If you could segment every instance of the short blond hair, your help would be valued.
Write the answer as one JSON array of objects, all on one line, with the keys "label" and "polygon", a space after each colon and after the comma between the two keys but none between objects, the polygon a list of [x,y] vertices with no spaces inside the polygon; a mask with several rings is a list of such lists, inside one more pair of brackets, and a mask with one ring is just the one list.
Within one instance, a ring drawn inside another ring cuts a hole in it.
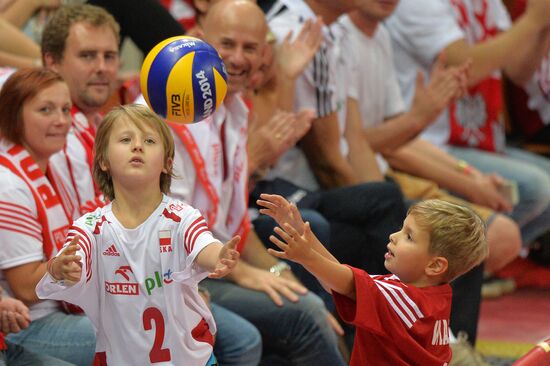
[{"label": "short blond hair", "polygon": [[447,282],[452,280],[483,262],[487,256],[489,251],[485,233],[486,229],[484,222],[474,211],[467,207],[439,200],[435,199],[418,202],[409,208],[408,215],[413,216],[418,226],[429,233],[430,241],[429,254],[445,257],[448,261]]},{"label": "short blond hair", "polygon": [[169,161],[174,159],[174,155],[175,151],[173,138],[169,128],[165,121],[147,107],[136,104],[130,105],[122,105],[115,107],[108,113],[104,117],[97,131],[94,146],[93,177],[106,198],[112,201],[115,197],[112,179],[109,171],[105,171],[100,167],[107,164],[107,150],[111,131],[115,123],[121,119],[125,118],[136,125],[139,129],[143,131],[144,125],[150,127],[159,133],[164,149],[164,166],[168,173],[161,173],[160,180],[160,189],[162,193],[169,194],[172,176],[172,166]]}]

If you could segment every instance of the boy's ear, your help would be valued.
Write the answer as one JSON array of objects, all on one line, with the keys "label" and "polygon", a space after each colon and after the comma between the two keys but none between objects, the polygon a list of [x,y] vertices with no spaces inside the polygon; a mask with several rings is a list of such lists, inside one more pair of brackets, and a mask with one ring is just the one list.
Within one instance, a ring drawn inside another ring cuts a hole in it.
[{"label": "boy's ear", "polygon": [[173,160],[172,158],[168,158],[165,164],[165,166],[162,170],[162,173],[167,174],[171,174],[173,166]]},{"label": "boy's ear", "polygon": [[443,275],[447,270],[448,268],[448,262],[447,258],[440,256],[436,256],[431,259],[431,260],[429,264],[427,265],[425,270],[426,274],[427,275],[431,277]]},{"label": "boy's ear", "polygon": [[108,172],[109,168],[108,164],[106,163],[104,159],[102,159],[99,161],[99,165],[102,171],[107,172]]}]

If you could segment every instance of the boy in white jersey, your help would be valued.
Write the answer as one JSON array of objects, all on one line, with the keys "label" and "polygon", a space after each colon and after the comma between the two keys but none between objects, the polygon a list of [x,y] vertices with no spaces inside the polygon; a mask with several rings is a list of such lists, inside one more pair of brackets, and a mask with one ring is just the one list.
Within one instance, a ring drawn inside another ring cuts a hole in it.
[{"label": "boy in white jersey", "polygon": [[272,255],[300,263],[318,279],[328,291],[332,292],[338,312],[342,319],[356,326],[356,336],[350,365],[448,365],[451,359],[448,330],[452,292],[449,282],[482,262],[489,252],[485,237],[485,227],[480,217],[468,208],[439,200],[422,201],[410,208],[401,230],[391,235],[384,265],[393,274],[378,276],[369,274],[362,270],[341,264],[328,252],[311,231],[308,223],[303,222],[295,206],[290,204],[281,196],[263,194],[257,204],[264,207],[261,212],[274,218],[280,226],[274,230],[282,239],[271,236],[270,240],[283,251],[269,250]]},{"label": "boy in white jersey", "polygon": [[211,313],[199,294],[197,287],[198,282],[207,276],[217,278],[228,274],[235,266],[239,257],[235,247],[241,237],[235,236],[224,246],[212,237],[203,218],[197,210],[180,201],[168,198],[165,194],[169,192],[174,148],[172,137],[164,121],[146,107],[132,105],[117,107],[107,114],[97,132],[94,161],[94,178],[111,204],[77,219],[69,233],[66,248],[48,263],[48,272],[37,286],[37,294],[42,298],[65,300],[80,306],[91,319],[97,331],[97,351],[103,365],[138,365],[162,363],[166,365],[195,365],[200,366],[216,364],[212,349],[215,326]]}]

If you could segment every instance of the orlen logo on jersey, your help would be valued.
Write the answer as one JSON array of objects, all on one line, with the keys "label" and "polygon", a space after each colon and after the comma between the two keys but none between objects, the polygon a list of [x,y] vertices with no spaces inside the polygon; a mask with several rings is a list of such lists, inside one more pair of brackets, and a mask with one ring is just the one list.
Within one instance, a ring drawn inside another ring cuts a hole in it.
[{"label": "orlen logo on jersey", "polygon": [[149,277],[145,279],[145,285],[147,292],[148,296],[149,294],[150,296],[152,291],[155,287],[162,288],[164,283],[165,284],[167,285],[173,282],[173,280],[171,277],[173,273],[170,268],[168,271],[162,275],[162,278],[159,271],[155,271],[153,277]]},{"label": "orlen logo on jersey", "polygon": [[[138,283],[126,282],[109,282],[105,281],[105,291],[111,294],[118,295],[139,295],[139,288]],[[129,281],[130,277],[128,273],[132,273],[132,270],[130,266],[120,266],[114,273],[123,277],[125,281]]]}]

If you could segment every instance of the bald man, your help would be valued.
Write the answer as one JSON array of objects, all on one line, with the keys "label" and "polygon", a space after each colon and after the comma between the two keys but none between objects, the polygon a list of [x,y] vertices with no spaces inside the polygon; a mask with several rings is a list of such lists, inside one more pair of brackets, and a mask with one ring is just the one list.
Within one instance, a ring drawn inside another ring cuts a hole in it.
[{"label": "bald man", "polygon": [[262,10],[253,2],[242,0],[222,0],[211,6],[203,24],[205,39],[217,49],[225,63],[228,76],[228,92],[223,104],[207,122],[187,126],[171,125],[175,139],[176,151],[174,170],[175,175],[186,178],[173,181],[172,195],[186,201],[203,212],[214,235],[221,239],[238,234],[243,238],[240,245],[241,261],[228,280],[206,280],[202,283],[210,291],[213,301],[244,317],[257,327],[263,336],[265,349],[273,350],[293,365],[345,365],[344,361],[338,350],[336,335],[327,322],[327,312],[322,302],[316,295],[309,293],[294,277],[286,264],[270,256],[250,226],[247,208],[247,131],[248,111],[240,96],[247,86],[251,76],[260,66],[267,30],[267,26]]}]

